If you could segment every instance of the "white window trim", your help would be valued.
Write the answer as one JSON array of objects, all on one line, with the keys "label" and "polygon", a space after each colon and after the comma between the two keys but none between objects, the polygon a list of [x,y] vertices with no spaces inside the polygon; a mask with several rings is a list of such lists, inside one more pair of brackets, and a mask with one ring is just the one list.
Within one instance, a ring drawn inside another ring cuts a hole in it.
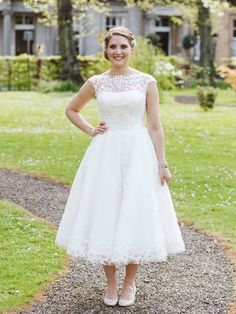
[{"label": "white window trim", "polygon": [[[106,29],[107,24],[106,23],[106,18],[109,18],[107,17],[111,18],[120,19],[121,21],[121,23],[114,25],[117,26],[125,26],[125,20],[126,14],[124,13],[125,14],[113,12],[111,14],[107,15],[104,16],[104,25],[103,29]],[[112,25],[110,25],[110,28],[115,27]]]},{"label": "white window trim", "polygon": [[15,26],[15,30],[34,30],[35,28],[35,26],[34,25],[24,24],[16,24]]}]

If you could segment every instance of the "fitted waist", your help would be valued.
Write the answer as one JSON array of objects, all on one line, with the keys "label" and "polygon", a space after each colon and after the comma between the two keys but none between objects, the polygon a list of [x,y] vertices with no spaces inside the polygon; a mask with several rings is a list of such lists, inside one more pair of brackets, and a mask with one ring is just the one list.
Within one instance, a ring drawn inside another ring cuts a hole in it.
[{"label": "fitted waist", "polygon": [[121,125],[117,126],[119,125],[107,125],[108,127],[108,131],[124,131],[141,130],[146,130],[146,127],[143,125],[124,125],[126,126]]}]

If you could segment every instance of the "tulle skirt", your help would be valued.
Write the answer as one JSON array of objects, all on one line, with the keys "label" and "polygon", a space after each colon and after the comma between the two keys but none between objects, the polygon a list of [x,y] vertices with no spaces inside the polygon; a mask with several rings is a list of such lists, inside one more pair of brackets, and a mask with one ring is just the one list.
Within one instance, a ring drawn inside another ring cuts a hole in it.
[{"label": "tulle skirt", "polygon": [[106,133],[96,135],[92,140],[86,151],[75,176],[66,205],[65,210],[58,229],[55,244],[67,250],[68,255],[79,258],[95,265],[101,264],[112,265],[125,265],[131,263],[141,264],[145,263],[166,261],[169,254],[175,254],[185,251],[185,246],[181,234],[168,185],[161,185],[159,174],[158,162],[152,140],[146,127],[142,126],[136,128],[126,129],[109,129]]}]

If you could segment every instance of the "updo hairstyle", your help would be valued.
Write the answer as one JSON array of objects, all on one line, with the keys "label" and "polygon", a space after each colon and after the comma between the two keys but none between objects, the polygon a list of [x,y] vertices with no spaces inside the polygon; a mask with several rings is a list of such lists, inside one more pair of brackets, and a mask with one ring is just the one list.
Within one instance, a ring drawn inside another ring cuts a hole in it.
[{"label": "updo hairstyle", "polygon": [[116,35],[125,37],[126,38],[127,38],[132,49],[133,48],[135,47],[135,41],[134,37],[132,33],[128,28],[121,26],[117,26],[112,28],[105,34],[104,41],[104,55],[105,59],[109,60],[108,57],[106,50],[107,50],[109,42],[112,37]]}]

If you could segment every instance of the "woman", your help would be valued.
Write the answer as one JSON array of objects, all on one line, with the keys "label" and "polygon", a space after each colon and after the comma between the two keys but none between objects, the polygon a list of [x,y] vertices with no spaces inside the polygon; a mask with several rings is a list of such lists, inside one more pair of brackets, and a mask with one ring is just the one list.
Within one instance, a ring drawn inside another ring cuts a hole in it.
[{"label": "woman", "polygon": [[[78,128],[93,137],[74,179],[63,217],[59,227],[55,244],[66,249],[69,255],[80,258],[95,265],[102,265],[107,279],[107,287],[104,299],[104,304],[112,306],[118,303],[118,288],[116,278],[116,265],[125,265],[126,273],[119,301],[119,306],[128,306],[134,303],[136,287],[135,280],[140,264],[153,262],[166,261],[169,254],[182,252],[186,249],[181,235],[168,186],[171,176],[165,157],[164,136],[159,114],[158,91],[155,80],[152,76],[136,70],[129,66],[129,61],[133,51],[135,42],[132,34],[129,29],[122,27],[114,27],[106,35],[104,42],[104,50],[105,58],[110,61],[111,67],[109,71],[92,77],[88,79],[71,101],[66,110],[66,115]],[[96,96],[102,121],[95,128],[83,118],[79,112],[87,102]],[[145,114],[147,119],[147,129],[144,125]]]}]

